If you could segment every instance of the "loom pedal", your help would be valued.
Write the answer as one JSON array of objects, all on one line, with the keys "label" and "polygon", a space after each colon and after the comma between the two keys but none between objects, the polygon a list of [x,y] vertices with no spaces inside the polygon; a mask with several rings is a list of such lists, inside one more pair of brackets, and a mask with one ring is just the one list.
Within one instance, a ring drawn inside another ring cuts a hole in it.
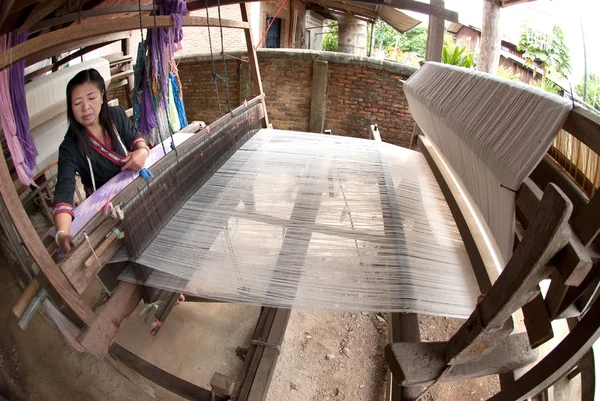
[{"label": "loom pedal", "polygon": [[[428,385],[438,378],[446,368],[446,358],[447,342],[431,342],[427,343],[396,343],[388,344],[385,349],[386,360],[395,380],[402,386]],[[455,381],[509,372],[526,366],[536,361],[538,357],[538,351],[531,348],[527,333],[517,333],[509,336],[489,353],[479,360],[468,363],[453,366],[449,373],[441,381]]]}]

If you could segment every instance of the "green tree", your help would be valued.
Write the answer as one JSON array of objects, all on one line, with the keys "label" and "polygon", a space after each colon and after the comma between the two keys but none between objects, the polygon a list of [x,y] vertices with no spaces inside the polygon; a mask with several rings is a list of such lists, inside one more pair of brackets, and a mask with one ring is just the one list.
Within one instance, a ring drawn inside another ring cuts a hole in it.
[{"label": "green tree", "polygon": [[474,58],[474,54],[469,52],[465,47],[460,48],[458,45],[444,45],[442,52],[442,63],[448,64],[455,65],[467,68],[474,68],[475,63]]},{"label": "green tree", "polygon": [[[592,73],[588,76],[587,85],[587,96],[585,100],[588,104],[592,105],[595,109],[600,111],[600,75]],[[575,92],[583,98],[583,89],[584,83],[583,81],[575,86]]]},{"label": "green tree", "polygon": [[331,19],[327,24],[327,28],[325,28],[326,31],[323,36],[322,49],[328,51],[338,51],[338,28],[337,21]]},{"label": "green tree", "polygon": [[539,64],[542,69],[542,82],[541,86],[545,88],[545,84],[547,73],[551,70],[556,71],[559,75],[565,77],[571,70],[569,51],[564,41],[564,35],[562,30],[558,25],[554,25],[553,29],[551,34],[537,31],[525,25],[523,25],[517,50],[524,51],[524,56],[526,64],[533,68],[533,63]]}]

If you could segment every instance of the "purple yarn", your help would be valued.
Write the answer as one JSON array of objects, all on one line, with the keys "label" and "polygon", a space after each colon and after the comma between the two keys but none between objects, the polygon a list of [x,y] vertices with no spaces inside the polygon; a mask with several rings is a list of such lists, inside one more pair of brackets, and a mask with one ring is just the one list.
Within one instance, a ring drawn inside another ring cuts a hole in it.
[{"label": "purple yarn", "polygon": [[[30,132],[29,121],[29,117],[26,100],[24,73],[25,65],[25,59],[14,63],[9,72],[9,85],[11,102],[15,119],[17,136],[23,150],[24,160],[26,166],[30,171],[34,171],[36,164],[36,158],[38,154],[35,144]],[[21,33],[14,31],[10,36],[10,48],[26,41],[28,36],[28,31]]]}]

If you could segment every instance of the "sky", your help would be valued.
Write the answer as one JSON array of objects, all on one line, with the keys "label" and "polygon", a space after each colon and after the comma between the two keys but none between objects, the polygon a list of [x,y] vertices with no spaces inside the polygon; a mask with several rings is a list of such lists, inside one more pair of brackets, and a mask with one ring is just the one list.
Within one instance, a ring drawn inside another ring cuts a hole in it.
[{"label": "sky", "polygon": [[[600,0],[538,0],[533,2],[519,4],[502,9],[500,30],[502,37],[517,43],[521,27],[525,21],[532,27],[541,30],[551,30],[553,25],[557,24],[563,29],[565,36],[565,42],[570,51],[572,70],[570,79],[574,85],[583,80],[584,70],[584,56],[582,36],[582,25],[587,49],[587,59],[588,73],[593,72],[600,74]],[[459,12],[460,23],[481,27],[483,7],[483,0],[445,0],[446,8]],[[425,15],[404,11],[427,24],[428,19]]]}]

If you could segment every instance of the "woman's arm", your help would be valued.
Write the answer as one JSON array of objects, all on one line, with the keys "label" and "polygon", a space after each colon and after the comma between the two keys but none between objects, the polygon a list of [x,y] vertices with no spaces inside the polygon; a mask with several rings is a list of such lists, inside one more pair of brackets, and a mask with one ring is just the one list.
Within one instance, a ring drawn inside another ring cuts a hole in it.
[{"label": "woman's arm", "polygon": [[121,137],[125,145],[130,152],[126,158],[122,170],[130,169],[131,170],[138,171],[143,168],[146,160],[149,154],[149,148],[133,124],[132,124],[127,116],[123,107],[118,106],[111,109],[114,111],[113,116]]},{"label": "woman's arm", "polygon": [[71,245],[70,243],[72,238],[70,234],[72,220],[74,216],[73,197],[74,199],[76,166],[73,154],[68,148],[68,144],[63,143],[59,149],[58,168],[58,176],[54,194],[53,207],[53,219],[57,233],[55,238],[58,244],[65,253],[69,252]]}]

